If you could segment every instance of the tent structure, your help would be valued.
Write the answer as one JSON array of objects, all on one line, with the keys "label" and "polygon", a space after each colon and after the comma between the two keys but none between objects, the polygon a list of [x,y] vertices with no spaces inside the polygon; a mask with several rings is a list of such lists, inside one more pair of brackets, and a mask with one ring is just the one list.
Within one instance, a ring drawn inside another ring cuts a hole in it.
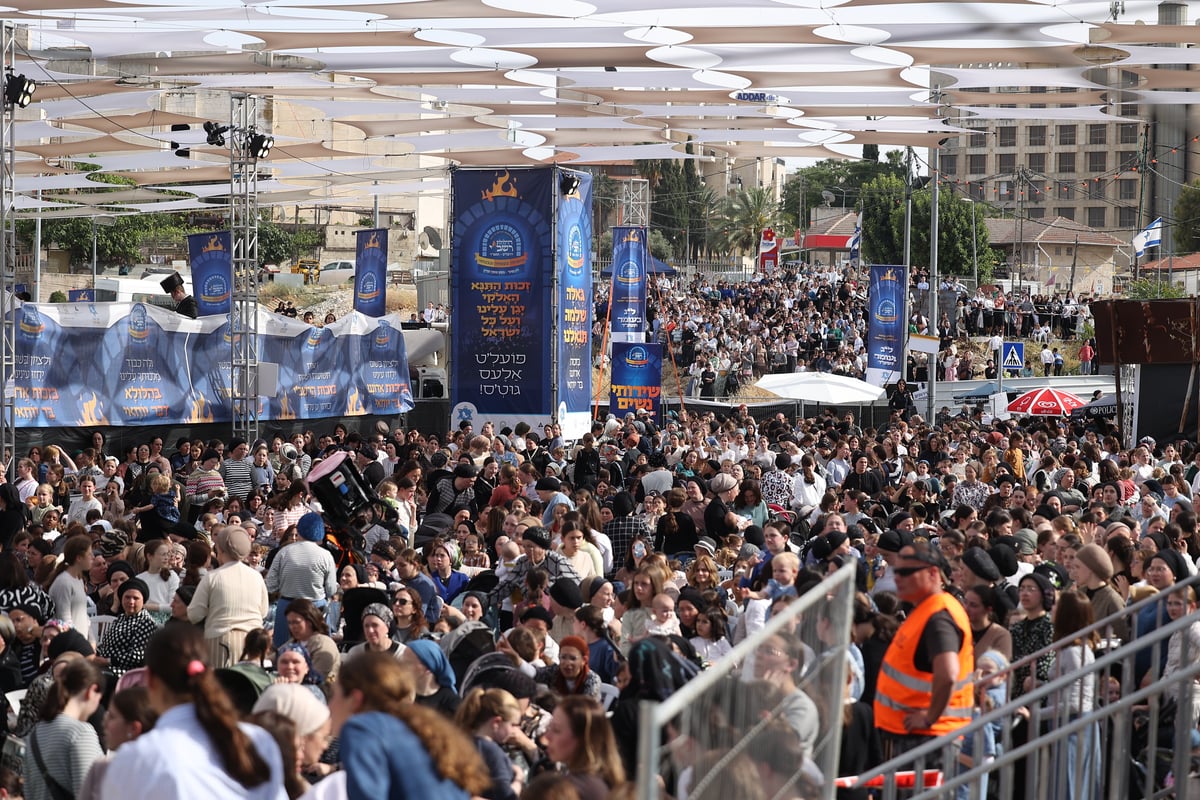
[{"label": "tent structure", "polygon": [[832,405],[852,405],[873,403],[884,396],[884,389],[854,378],[824,372],[804,372],[800,373],[782,373],[765,375],[752,385],[785,398]]}]

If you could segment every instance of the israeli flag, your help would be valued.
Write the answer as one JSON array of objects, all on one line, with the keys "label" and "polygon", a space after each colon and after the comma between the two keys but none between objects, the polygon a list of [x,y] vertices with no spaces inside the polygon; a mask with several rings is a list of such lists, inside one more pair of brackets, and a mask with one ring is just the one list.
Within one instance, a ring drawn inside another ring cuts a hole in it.
[{"label": "israeli flag", "polygon": [[1158,217],[1147,228],[1134,236],[1132,242],[1137,257],[1141,257],[1148,248],[1160,246],[1162,239],[1162,218]]},{"label": "israeli flag", "polygon": [[860,257],[861,231],[861,215],[856,223],[856,227],[852,236],[848,243],[849,249],[849,260],[855,260]]}]

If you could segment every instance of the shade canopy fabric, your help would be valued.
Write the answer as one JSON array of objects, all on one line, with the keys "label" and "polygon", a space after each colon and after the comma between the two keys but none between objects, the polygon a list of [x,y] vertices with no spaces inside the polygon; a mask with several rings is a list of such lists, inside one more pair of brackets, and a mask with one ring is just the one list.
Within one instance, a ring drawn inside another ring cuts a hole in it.
[{"label": "shade canopy fabric", "polygon": [[1075,418],[1102,418],[1115,417],[1118,412],[1118,404],[1116,395],[1110,394],[1102,396],[1071,411],[1071,416]]},{"label": "shade canopy fabric", "polygon": [[830,373],[816,372],[766,374],[752,385],[785,398],[820,404],[847,405],[870,404],[884,397],[885,389],[856,379]]},{"label": "shade canopy fabric", "polygon": [[[945,2],[898,0],[461,0],[422,2],[311,0],[233,3],[224,0],[27,0],[0,13],[22,30],[12,67],[38,84],[33,106],[20,112],[14,134],[22,175],[76,172],[111,158],[140,185],[171,183],[181,193],[189,182],[211,182],[214,163],[228,175],[228,151],[197,135],[204,121],[229,124],[231,95],[246,93],[260,99],[260,120],[278,139],[262,171],[305,180],[315,202],[336,182],[346,203],[370,203],[379,173],[418,168],[430,181],[443,180],[450,165],[510,166],[690,158],[704,175],[722,173],[742,162],[793,157],[859,157],[863,145],[931,147],[966,128],[971,120],[1021,116],[1031,109],[985,105],[1002,88],[1004,103],[1035,104],[1040,121],[1135,121],[1128,106],[1198,103],[1186,67],[1200,63],[1196,25],[1157,25],[1155,3],[1131,3],[1112,20],[1111,4],[1097,0]],[[263,191],[260,204],[295,204],[296,197]],[[400,208],[420,191],[409,188],[383,201]],[[1121,75],[1112,87],[1097,77],[1097,64]]]},{"label": "shade canopy fabric", "polygon": [[1028,391],[1018,397],[1008,405],[1007,409],[1010,413],[1035,415],[1058,416],[1068,415],[1076,409],[1084,405],[1085,401],[1071,393],[1051,388],[1041,388]]}]

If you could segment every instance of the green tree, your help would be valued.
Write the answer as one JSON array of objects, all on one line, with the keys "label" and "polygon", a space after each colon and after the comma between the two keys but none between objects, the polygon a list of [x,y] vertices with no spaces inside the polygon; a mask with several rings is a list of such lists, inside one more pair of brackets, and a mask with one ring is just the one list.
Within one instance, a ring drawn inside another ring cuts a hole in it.
[{"label": "green tree", "polygon": [[1127,284],[1124,291],[1124,298],[1134,300],[1177,299],[1185,297],[1186,293],[1181,285],[1150,278],[1140,278]]},{"label": "green tree", "polygon": [[873,180],[884,175],[893,175],[902,180],[905,172],[900,151],[889,151],[882,163],[876,159],[867,160],[864,148],[864,158],[860,160],[846,160],[827,159],[797,170],[786,182],[783,189],[781,204],[785,221],[795,227],[806,229],[805,221],[811,217],[811,209],[824,203],[822,192],[828,190],[834,195],[833,205],[851,210],[858,207],[861,187]]},{"label": "green tree", "polygon": [[718,216],[711,220],[712,229],[710,236],[718,252],[752,254],[757,252],[761,231],[765,228],[778,228],[784,220],[779,205],[765,188],[753,187],[733,194],[725,201]]},{"label": "green tree", "polygon": [[903,229],[898,230],[893,227],[893,214],[897,208],[903,209],[905,198],[905,186],[900,178],[890,175],[882,175],[865,184],[862,188],[861,208],[862,216],[862,257],[872,263],[903,264]]},{"label": "green tree", "polygon": [[[975,247],[981,276],[990,275],[993,255],[990,249],[987,230],[979,204],[969,203],[951,192],[939,192],[939,207],[938,268],[940,273],[969,276],[973,273],[971,238],[972,234],[972,213],[976,214],[975,227]],[[911,264],[915,267],[928,268],[930,259],[930,238],[932,193],[928,188],[913,192],[912,228],[910,243]],[[904,226],[904,209],[902,205],[892,211],[892,227],[897,238],[902,241]]]},{"label": "green tree", "polygon": [[1183,187],[1173,209],[1175,221],[1172,226],[1172,239],[1175,251],[1179,253],[1193,253],[1200,249],[1200,181],[1196,181]]},{"label": "green tree", "polygon": [[[671,244],[659,230],[651,230],[648,239],[648,245],[651,255],[665,261],[672,257]],[[612,233],[611,229],[601,234],[597,241],[596,254],[598,259],[611,259],[613,250]]]}]

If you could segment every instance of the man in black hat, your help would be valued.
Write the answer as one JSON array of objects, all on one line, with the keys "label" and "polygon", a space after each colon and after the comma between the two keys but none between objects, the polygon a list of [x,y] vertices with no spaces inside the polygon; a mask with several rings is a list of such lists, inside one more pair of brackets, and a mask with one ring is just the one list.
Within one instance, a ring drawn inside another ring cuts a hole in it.
[{"label": "man in black hat", "polygon": [[164,291],[168,293],[176,304],[175,312],[193,319],[198,317],[199,310],[196,300],[185,292],[183,279],[178,272],[174,272],[159,283]]},{"label": "man in black hat", "polygon": [[478,468],[465,461],[458,464],[451,475],[441,479],[436,485],[427,503],[427,513],[443,513],[453,516],[460,510],[467,509],[473,518],[477,518],[479,510],[474,488],[479,472]]}]

